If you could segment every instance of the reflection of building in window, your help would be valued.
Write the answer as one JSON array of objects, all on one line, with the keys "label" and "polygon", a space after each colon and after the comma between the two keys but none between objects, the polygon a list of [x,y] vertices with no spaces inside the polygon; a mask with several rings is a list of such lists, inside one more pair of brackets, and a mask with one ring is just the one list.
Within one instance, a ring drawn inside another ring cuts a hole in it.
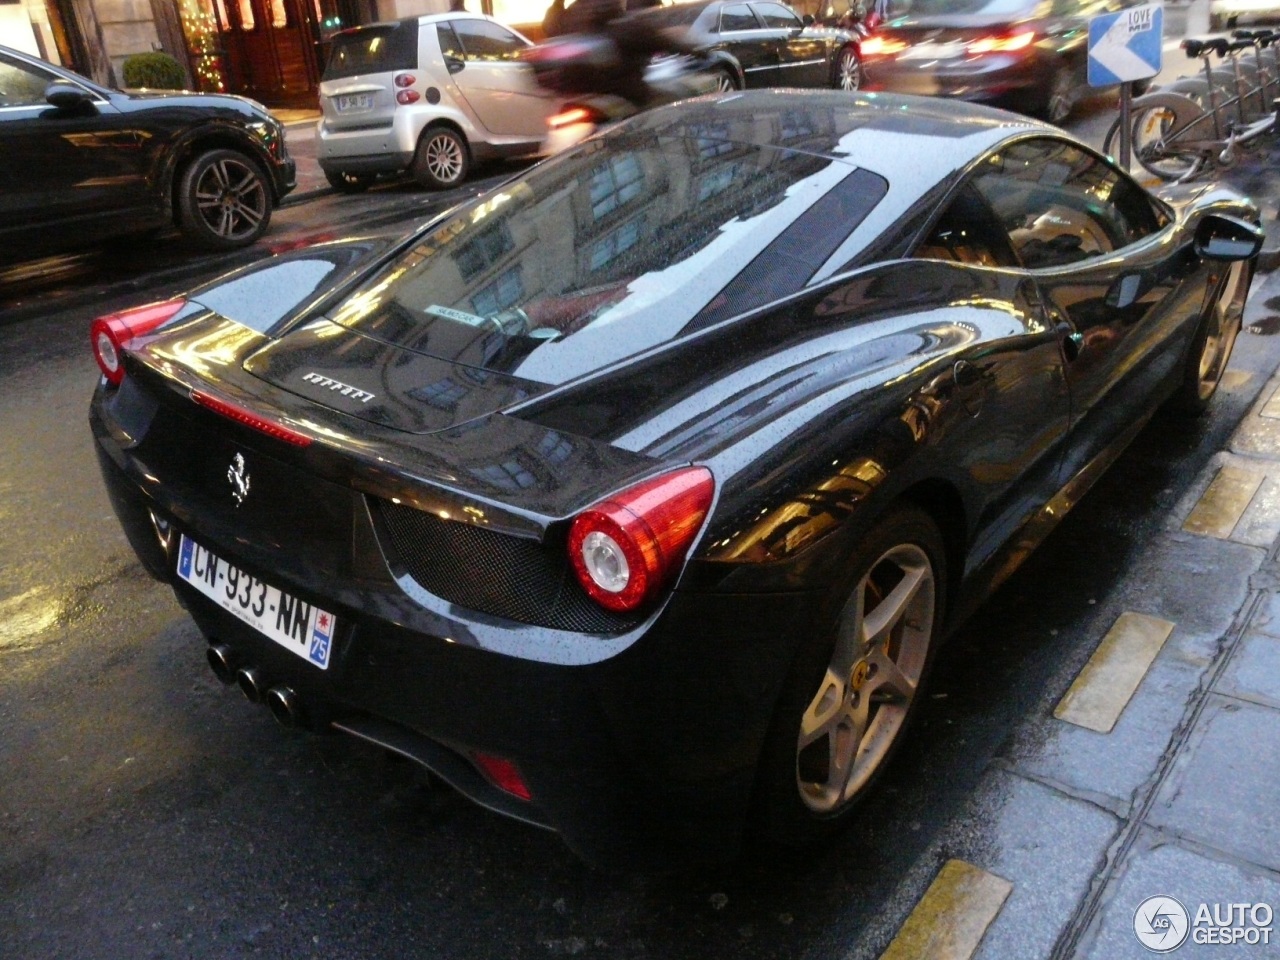
[{"label": "reflection of building in window", "polygon": [[806,113],[798,111],[784,110],[779,115],[780,130],[779,134],[781,141],[788,141],[812,135],[816,132],[812,117]]},{"label": "reflection of building in window", "polygon": [[481,316],[490,317],[518,303],[524,297],[524,290],[519,263],[501,274],[492,282],[475,293],[472,297],[472,305],[475,313]]},{"label": "reflection of building in window", "polygon": [[499,489],[506,490],[526,489],[535,485],[537,481],[536,476],[514,459],[481,468],[474,468],[469,471],[475,476],[489,482]]},{"label": "reflection of building in window", "polygon": [[641,236],[645,217],[641,216],[628,221],[607,235],[592,247],[588,256],[588,269],[598,270],[612,261],[622,253],[635,245]]},{"label": "reflection of building in window", "polygon": [[536,450],[545,463],[553,465],[563,463],[573,452],[573,445],[562,435],[555,431],[549,431],[537,445]]},{"label": "reflection of building in window", "polygon": [[409,390],[409,396],[419,400],[435,408],[450,411],[454,410],[457,404],[466,394],[467,389],[447,377],[439,381]]},{"label": "reflection of building in window", "polygon": [[642,191],[644,174],[636,156],[629,154],[609,160],[607,164],[592,170],[590,185],[590,197],[593,218],[598,220],[625,204],[639,197]]},{"label": "reflection of building in window", "polygon": [[453,255],[462,276],[466,280],[472,279],[497,262],[505,254],[514,248],[514,242],[509,229],[506,223],[499,223],[481,233],[466,243]]},{"label": "reflection of building in window", "polygon": [[720,164],[696,181],[697,201],[701,202],[722,192],[730,186],[745,166],[740,162],[729,164]]},{"label": "reflection of building in window", "polygon": [[738,147],[729,138],[730,134],[728,124],[720,123],[689,124],[689,134],[694,138],[699,156],[704,159],[715,157],[734,151]]}]

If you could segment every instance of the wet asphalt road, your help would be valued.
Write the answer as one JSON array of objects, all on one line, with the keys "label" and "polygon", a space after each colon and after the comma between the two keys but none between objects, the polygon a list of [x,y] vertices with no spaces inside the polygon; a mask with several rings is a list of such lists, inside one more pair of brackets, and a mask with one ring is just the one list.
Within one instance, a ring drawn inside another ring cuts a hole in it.
[{"label": "wet asphalt road", "polygon": [[[1137,587],[1125,576],[1257,393],[1280,357],[1270,286],[1255,297],[1251,318],[1264,334],[1242,334],[1234,367],[1256,374],[1224,389],[1210,415],[1193,425],[1159,416],[1050,539],[943,651],[915,731],[851,829],[801,863],[758,862],[658,878],[599,875],[575,861],[554,836],[498,818],[422,781],[411,766],[346,739],[285,733],[260,709],[215,681],[204,663],[203,643],[168,591],[141,572],[114,520],[97,474],[84,412],[97,373],[86,344],[88,321],[99,313],[177,292],[190,281],[151,281],[142,251],[131,280],[119,261],[10,301],[0,343],[0,725],[0,958],[484,958],[586,956],[610,958],[875,958],[947,856],[977,859],[1043,827],[1044,812],[1014,787],[993,790],[984,776],[994,768],[1034,762],[1048,738],[1045,719],[1098,642],[1103,609],[1117,592],[1192,593],[1192,602],[1217,603],[1211,577],[1196,586],[1158,574]],[[273,242],[423,199],[412,191],[393,188],[359,198],[331,198],[281,213]],[[1045,876],[1056,872],[1071,851],[1043,850]],[[166,252],[165,270],[186,269],[182,255]]]}]

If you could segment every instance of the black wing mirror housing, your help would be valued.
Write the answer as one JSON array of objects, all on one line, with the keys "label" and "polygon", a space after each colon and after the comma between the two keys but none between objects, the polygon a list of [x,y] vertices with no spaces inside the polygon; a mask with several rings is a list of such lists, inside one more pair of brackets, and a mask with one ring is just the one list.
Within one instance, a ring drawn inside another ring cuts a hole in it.
[{"label": "black wing mirror housing", "polygon": [[93,96],[82,88],[65,80],[55,80],[48,85],[45,92],[45,100],[59,110],[71,111],[92,108]]},{"label": "black wing mirror housing", "polygon": [[1251,259],[1260,252],[1265,236],[1263,229],[1258,225],[1242,219],[1222,214],[1209,213],[1205,215],[1197,227],[1194,242],[1195,252],[1202,258],[1221,261],[1237,261]]}]

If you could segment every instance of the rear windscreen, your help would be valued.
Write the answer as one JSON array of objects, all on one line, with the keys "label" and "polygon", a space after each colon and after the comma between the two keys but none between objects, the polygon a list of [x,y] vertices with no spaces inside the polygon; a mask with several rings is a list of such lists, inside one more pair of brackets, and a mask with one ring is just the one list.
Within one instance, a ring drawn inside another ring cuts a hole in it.
[{"label": "rear windscreen", "polygon": [[845,162],[807,152],[734,141],[727,124],[688,124],[684,136],[616,135],[588,143],[489,193],[444,223],[355,291],[331,316],[336,322],[376,338],[472,367],[545,383],[561,383],[677,337],[799,291],[885,194],[885,180]]},{"label": "rear windscreen", "polygon": [[330,80],[365,74],[415,69],[417,65],[418,33],[418,20],[397,23],[372,25],[338,34],[332,39],[323,79]]}]

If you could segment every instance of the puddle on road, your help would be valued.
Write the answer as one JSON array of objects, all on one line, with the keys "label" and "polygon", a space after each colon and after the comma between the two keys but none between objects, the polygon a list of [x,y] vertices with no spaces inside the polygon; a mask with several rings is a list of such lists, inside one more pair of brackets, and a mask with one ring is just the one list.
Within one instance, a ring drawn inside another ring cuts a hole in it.
[{"label": "puddle on road", "polygon": [[[1244,328],[1250,333],[1255,335],[1268,336],[1280,333],[1280,316],[1268,316],[1250,323]],[[1269,300],[1267,305],[1274,308],[1280,306],[1274,304]],[[1271,299],[1280,300],[1280,297]]]},{"label": "puddle on road", "polygon": [[31,640],[58,623],[64,605],[55,597],[47,597],[45,588],[37,587],[0,603],[0,650],[34,645]]}]

